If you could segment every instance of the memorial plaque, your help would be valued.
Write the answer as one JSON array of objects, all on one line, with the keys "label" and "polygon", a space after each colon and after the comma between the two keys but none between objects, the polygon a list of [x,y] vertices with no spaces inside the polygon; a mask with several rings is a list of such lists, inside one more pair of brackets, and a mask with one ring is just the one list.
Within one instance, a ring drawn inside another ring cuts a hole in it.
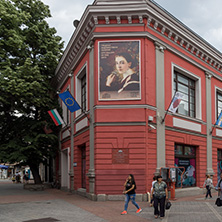
[{"label": "memorial plaque", "polygon": [[123,149],[115,148],[114,150],[113,148],[112,155],[112,163],[115,164],[129,164],[129,149]]}]

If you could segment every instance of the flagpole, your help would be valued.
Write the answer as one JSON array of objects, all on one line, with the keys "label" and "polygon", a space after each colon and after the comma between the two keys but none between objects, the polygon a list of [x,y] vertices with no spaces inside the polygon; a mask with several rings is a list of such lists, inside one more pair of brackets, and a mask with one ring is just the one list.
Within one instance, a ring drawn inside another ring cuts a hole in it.
[{"label": "flagpole", "polygon": [[220,117],[222,110],[221,111],[215,123],[212,128],[211,133],[210,131],[210,136],[213,132],[215,127],[219,117]]},{"label": "flagpole", "polygon": [[161,122],[162,125],[163,123],[164,122],[167,115],[172,102],[175,96],[177,91],[175,91],[173,98],[172,98],[169,106],[168,107],[167,111],[164,116],[164,117]]},{"label": "flagpole", "polygon": [[[88,116],[84,110],[82,108],[77,101],[76,99],[75,101],[79,106],[82,112],[87,118],[90,123],[90,120]],[[67,91],[69,91],[72,96],[72,93],[67,89]],[[73,98],[74,98],[74,97],[73,96]]]}]

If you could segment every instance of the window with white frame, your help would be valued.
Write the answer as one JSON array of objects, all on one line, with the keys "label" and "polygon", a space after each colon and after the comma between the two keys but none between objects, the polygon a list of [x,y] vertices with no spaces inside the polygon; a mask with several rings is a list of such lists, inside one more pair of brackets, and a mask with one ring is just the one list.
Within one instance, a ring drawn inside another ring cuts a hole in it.
[{"label": "window with white frame", "polygon": [[216,111],[217,118],[222,110],[222,92],[221,92],[217,90],[216,96],[216,100],[217,112]]},{"label": "window with white frame", "polygon": [[85,74],[81,79],[81,105],[82,111],[86,111],[86,72]]},{"label": "window with white frame", "polygon": [[196,117],[195,102],[196,101],[195,94],[195,80],[192,79],[187,76],[182,74],[175,70],[174,73],[174,92],[177,91],[183,94],[183,98],[181,102],[177,111],[180,114],[195,118]]},{"label": "window with white frame", "polygon": [[179,114],[185,115],[185,116],[201,120],[202,118],[202,101],[201,96],[202,98],[201,89],[201,77],[196,74],[193,73],[174,63],[172,63],[172,98],[176,90],[184,94],[184,97],[181,103],[177,112]]},{"label": "window with white frame", "polygon": [[86,64],[85,64],[76,76],[76,88],[75,86],[76,92],[76,99],[78,103],[81,107],[81,110],[78,110],[76,113],[77,116],[81,114],[83,112],[87,111],[87,79]]}]

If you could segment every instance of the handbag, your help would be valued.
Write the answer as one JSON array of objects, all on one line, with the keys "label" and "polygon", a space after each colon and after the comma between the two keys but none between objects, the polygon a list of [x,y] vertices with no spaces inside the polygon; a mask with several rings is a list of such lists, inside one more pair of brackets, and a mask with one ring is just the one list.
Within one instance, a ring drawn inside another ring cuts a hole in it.
[{"label": "handbag", "polygon": [[170,201],[168,200],[167,199],[165,208],[166,210],[170,209],[171,205],[172,205]]},{"label": "handbag", "polygon": [[222,200],[221,202],[220,198],[219,196],[216,200],[215,205],[219,206],[218,207],[222,206],[222,202],[221,204]]}]

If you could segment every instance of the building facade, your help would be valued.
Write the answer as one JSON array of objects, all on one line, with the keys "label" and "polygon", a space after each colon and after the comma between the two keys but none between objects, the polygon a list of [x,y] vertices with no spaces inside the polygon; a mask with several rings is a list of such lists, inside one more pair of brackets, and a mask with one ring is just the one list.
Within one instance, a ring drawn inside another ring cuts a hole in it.
[{"label": "building facade", "polygon": [[[85,193],[85,195],[94,200],[102,198],[108,199],[117,198],[122,194],[124,181],[128,174],[134,174],[137,184],[137,194],[141,194],[141,199],[150,189],[153,175],[158,173],[164,168],[177,167],[176,174],[176,188],[202,187],[207,173],[212,175],[216,184],[222,165],[222,131],[221,127],[216,126],[212,133],[213,127],[222,108],[222,54],[152,0],[96,0],[87,7],[80,21],[75,21],[76,28],[69,42],[56,71],[56,78],[53,84],[61,92],[69,90],[83,109],[71,114],[67,111],[67,107],[60,101],[63,111],[63,117],[68,126],[64,125],[60,133],[60,155],[57,161],[57,169],[61,182],[61,187]],[[184,95],[176,113],[166,112],[176,91]]]}]

